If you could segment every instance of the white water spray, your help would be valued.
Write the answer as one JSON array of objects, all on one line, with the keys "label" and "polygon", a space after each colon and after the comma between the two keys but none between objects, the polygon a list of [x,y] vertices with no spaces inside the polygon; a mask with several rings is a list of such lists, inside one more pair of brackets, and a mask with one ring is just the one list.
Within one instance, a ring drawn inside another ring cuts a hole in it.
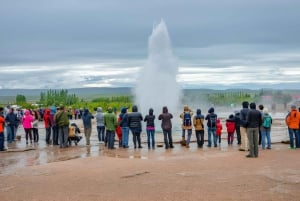
[{"label": "white water spray", "polygon": [[[167,105],[169,112],[174,114],[178,108],[180,97],[181,91],[177,82],[176,78],[178,71],[178,66],[177,61],[172,53],[170,40],[167,28],[163,20],[154,28],[148,42],[148,57],[147,61],[145,65],[141,70],[136,84],[135,92],[136,98],[136,102],[144,117],[148,112],[149,108],[153,108],[157,118],[162,111],[162,107]],[[161,127],[156,123],[157,128]]]}]

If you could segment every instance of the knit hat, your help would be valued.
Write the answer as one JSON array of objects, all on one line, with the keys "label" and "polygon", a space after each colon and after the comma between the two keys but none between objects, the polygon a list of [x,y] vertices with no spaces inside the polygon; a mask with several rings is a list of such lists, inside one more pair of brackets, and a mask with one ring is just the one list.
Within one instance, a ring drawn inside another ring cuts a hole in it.
[{"label": "knit hat", "polygon": [[263,111],[264,114],[268,114],[268,109],[266,108],[264,108]]},{"label": "knit hat", "polygon": [[296,109],[296,105],[292,104],[291,107],[291,109]]}]

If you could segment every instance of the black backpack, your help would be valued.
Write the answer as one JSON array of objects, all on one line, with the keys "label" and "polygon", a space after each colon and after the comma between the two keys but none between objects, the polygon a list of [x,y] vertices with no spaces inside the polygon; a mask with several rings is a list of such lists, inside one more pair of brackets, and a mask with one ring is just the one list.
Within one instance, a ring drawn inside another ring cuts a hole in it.
[{"label": "black backpack", "polygon": [[216,127],[217,121],[217,115],[215,114],[210,114],[209,119],[209,127],[213,128]]}]

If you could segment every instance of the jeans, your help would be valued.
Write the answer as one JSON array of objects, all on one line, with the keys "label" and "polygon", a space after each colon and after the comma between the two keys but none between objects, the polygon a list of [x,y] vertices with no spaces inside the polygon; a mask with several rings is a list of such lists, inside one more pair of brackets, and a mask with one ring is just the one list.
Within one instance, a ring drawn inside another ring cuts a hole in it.
[{"label": "jeans", "polygon": [[128,147],[129,132],[129,127],[121,127],[122,131],[122,143],[123,147]]},{"label": "jeans", "polygon": [[4,132],[0,132],[0,151],[3,151],[4,149]]},{"label": "jeans", "polygon": [[39,137],[38,128],[32,128],[33,134],[34,142],[38,142],[39,141]]},{"label": "jeans", "polygon": [[202,147],[204,143],[204,130],[196,130],[195,133],[196,131],[196,135],[198,147]]},{"label": "jeans", "polygon": [[51,127],[47,127],[49,128],[46,128],[46,144],[50,144],[51,136]]},{"label": "jeans", "polygon": [[104,136],[105,132],[105,126],[97,126],[98,139],[100,143],[102,140],[104,143],[105,139],[105,134]]},{"label": "jeans", "polygon": [[115,131],[111,131],[107,130],[106,133],[107,139],[107,143],[108,149],[114,149],[115,134]]},{"label": "jeans", "polygon": [[58,145],[58,125],[57,127],[56,125],[52,127],[53,139],[53,145]]},{"label": "jeans", "polygon": [[300,129],[298,129],[296,133],[296,148],[300,148]]},{"label": "jeans", "polygon": [[259,134],[259,128],[247,128],[247,135],[249,143],[249,151],[250,149],[249,155],[252,157],[258,157],[258,150]]},{"label": "jeans", "polygon": [[138,141],[138,147],[140,148],[142,148],[141,143],[141,135],[140,137],[141,133],[142,132],[136,131],[132,131],[133,137],[134,148],[136,148],[137,146],[136,142],[137,143]]},{"label": "jeans", "polygon": [[172,132],[172,130],[170,129],[166,130],[163,130],[164,138],[165,148],[168,149],[169,147],[173,148]]},{"label": "jeans", "polygon": [[271,148],[271,142],[270,133],[270,129],[265,129],[267,130],[261,130],[262,138],[262,142],[261,140],[262,146],[262,148],[265,149],[265,141],[267,138],[267,148]]},{"label": "jeans", "polygon": [[14,126],[8,126],[6,127],[7,133],[7,142],[10,143],[15,140],[14,131]]},{"label": "jeans", "polygon": [[[289,135],[290,141],[290,147],[293,148],[297,146],[297,142],[299,145],[299,137],[297,137],[299,134],[298,135],[299,131],[300,130],[288,128]],[[296,141],[295,146],[294,145],[294,136]]]},{"label": "jeans", "polygon": [[59,127],[58,131],[59,135],[59,140],[60,148],[67,147],[68,147],[68,138],[69,134],[68,136],[69,127],[67,126],[59,126],[58,129]]},{"label": "jeans", "polygon": [[213,140],[215,148],[217,146],[217,142],[216,129],[215,127],[210,128],[209,126],[208,128],[208,146],[211,147],[212,143],[211,139],[211,135],[213,135]]},{"label": "jeans", "polygon": [[[188,129],[187,132],[188,136],[187,134],[187,139],[186,144],[189,145],[192,133],[192,129]],[[183,129],[182,132],[182,137],[185,137],[185,131],[187,130]]]},{"label": "jeans", "polygon": [[[147,138],[148,148],[150,148],[150,144],[151,144],[153,149],[155,148],[155,130],[147,130]],[[150,142],[150,136],[151,137],[152,145]]]}]

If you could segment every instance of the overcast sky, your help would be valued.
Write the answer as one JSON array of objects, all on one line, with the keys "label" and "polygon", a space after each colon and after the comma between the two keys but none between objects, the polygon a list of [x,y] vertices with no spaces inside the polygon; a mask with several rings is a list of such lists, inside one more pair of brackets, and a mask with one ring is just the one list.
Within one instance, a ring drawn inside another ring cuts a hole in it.
[{"label": "overcast sky", "polygon": [[146,62],[148,38],[151,34],[153,26],[164,19],[170,35],[173,51],[178,60],[179,72],[177,79],[181,86],[187,88],[196,87],[217,89],[238,87],[257,88],[267,87],[282,88],[300,88],[300,0],[294,0],[50,0],[0,0],[0,88],[58,88],[134,86],[139,70]]}]

